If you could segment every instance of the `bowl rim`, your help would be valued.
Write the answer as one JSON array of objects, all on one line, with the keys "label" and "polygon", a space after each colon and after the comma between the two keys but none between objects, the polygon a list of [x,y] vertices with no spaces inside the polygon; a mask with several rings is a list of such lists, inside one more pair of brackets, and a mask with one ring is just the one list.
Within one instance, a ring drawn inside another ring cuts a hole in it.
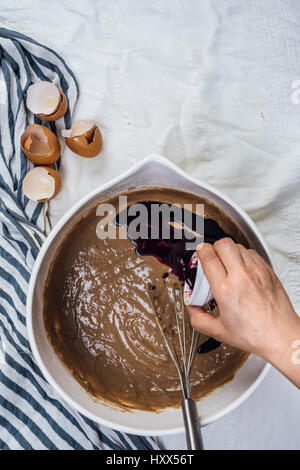
[{"label": "bowl rim", "polygon": [[[170,168],[179,175],[198,185],[200,181],[202,188],[212,193],[223,200],[239,213],[247,224],[252,228],[269,258],[273,268],[277,270],[273,258],[265,241],[262,235],[248,214],[227,196],[217,189],[206,183],[189,175],[166,158],[156,154],[153,154],[141,160],[126,171],[91,191],[76,202],[60,219],[47,236],[39,252],[34,264],[29,283],[26,302],[26,306],[27,328],[30,346],[35,359],[39,367],[47,381],[58,393],[66,403],[83,415],[92,420],[107,427],[126,433],[148,436],[152,435],[155,436],[172,435],[184,432],[184,426],[177,427],[170,430],[154,429],[146,429],[142,430],[129,426],[114,423],[87,410],[70,397],[60,386],[49,372],[38,350],[35,339],[33,329],[33,308],[32,308],[34,289],[41,264],[52,242],[60,231],[77,211],[99,193],[104,191],[120,181],[125,179],[135,173],[149,162],[155,162],[166,167]],[[201,427],[208,425],[224,416],[236,408],[248,398],[258,387],[263,382],[271,367],[270,363],[266,362],[261,371],[250,387],[228,405],[200,422]]]}]

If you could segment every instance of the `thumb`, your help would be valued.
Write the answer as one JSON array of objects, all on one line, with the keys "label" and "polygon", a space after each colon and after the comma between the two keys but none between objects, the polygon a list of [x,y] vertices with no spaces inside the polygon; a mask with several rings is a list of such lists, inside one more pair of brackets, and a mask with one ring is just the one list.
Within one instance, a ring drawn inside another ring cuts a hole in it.
[{"label": "thumb", "polygon": [[222,326],[219,318],[215,318],[210,314],[205,312],[202,308],[195,306],[190,306],[187,308],[190,316],[190,321],[193,328],[198,331],[208,336],[220,337]]}]

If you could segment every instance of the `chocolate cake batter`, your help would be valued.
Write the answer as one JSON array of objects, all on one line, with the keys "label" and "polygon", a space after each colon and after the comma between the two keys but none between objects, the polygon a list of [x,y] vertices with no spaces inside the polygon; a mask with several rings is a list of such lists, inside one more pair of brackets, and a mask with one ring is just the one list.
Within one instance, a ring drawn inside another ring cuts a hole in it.
[{"label": "chocolate cake batter", "polygon": [[[75,224],[63,241],[51,266],[45,288],[44,321],[48,336],[58,356],[78,382],[94,397],[126,410],[135,409],[157,411],[168,407],[180,405],[182,396],[178,375],[175,367],[169,356],[154,317],[149,298],[149,285],[153,293],[155,304],[164,323],[172,327],[174,307],[170,293],[174,284],[178,290],[179,281],[170,268],[152,256],[140,256],[136,254],[134,244],[129,239],[101,240],[95,235],[99,218],[94,207]],[[217,343],[214,350],[205,346],[196,353],[191,377],[193,399],[199,399],[233,378],[235,373],[247,358],[247,354],[231,346]],[[157,201],[172,204],[205,204],[205,218],[213,218],[227,234],[232,235],[236,241],[248,246],[247,241],[234,223],[223,212],[208,201],[187,193],[170,189],[152,188],[127,193],[128,205],[141,201]],[[117,209],[118,197],[100,202],[113,203]],[[199,344],[207,344],[208,338],[201,334]],[[212,304],[213,314],[218,316],[218,308]]]}]

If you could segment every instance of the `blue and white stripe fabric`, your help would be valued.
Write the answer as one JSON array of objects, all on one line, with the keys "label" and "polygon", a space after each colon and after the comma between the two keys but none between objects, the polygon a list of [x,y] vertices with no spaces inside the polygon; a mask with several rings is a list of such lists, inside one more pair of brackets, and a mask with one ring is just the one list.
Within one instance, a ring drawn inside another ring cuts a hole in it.
[{"label": "blue and white stripe fabric", "polygon": [[77,99],[78,90],[75,77],[62,58],[52,50],[19,33],[0,28],[0,227],[0,449],[41,449],[60,450],[77,449],[112,449],[117,450],[130,449],[157,449],[153,439],[124,434],[97,425],[64,404],[45,380],[36,364],[31,352],[27,336],[25,309],[26,295],[31,269],[49,226],[47,204],[36,203],[27,199],[22,192],[22,180],[29,167],[29,163],[22,153],[19,142],[20,136],[29,123],[39,121],[26,111],[24,103],[28,86],[33,82],[39,80],[49,80],[61,87],[69,102],[69,110],[65,117],[50,126],[55,133],[62,127],[69,127],[71,115]]}]

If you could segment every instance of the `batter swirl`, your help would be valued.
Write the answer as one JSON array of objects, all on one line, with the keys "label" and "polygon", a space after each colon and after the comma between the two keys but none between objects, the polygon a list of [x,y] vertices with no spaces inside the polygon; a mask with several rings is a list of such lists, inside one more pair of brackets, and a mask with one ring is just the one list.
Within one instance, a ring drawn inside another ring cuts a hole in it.
[{"label": "batter swirl", "polygon": [[[149,299],[148,287],[152,286],[158,310],[165,325],[172,328],[174,308],[168,288],[178,280],[169,268],[153,257],[136,255],[134,246],[129,239],[99,240],[96,234],[96,226],[99,221],[94,207],[71,230],[61,245],[50,270],[44,293],[45,299],[44,322],[50,340],[57,354],[78,382],[94,397],[126,410],[137,409],[156,411],[171,406],[179,406],[182,396],[177,372],[169,356],[155,321]],[[247,354],[223,343],[216,350],[196,355],[192,375],[192,390],[194,398],[200,398],[231,379],[246,359]],[[225,232],[233,236],[239,242],[247,245],[247,241],[232,221],[213,205],[190,194],[170,189],[148,189],[128,193],[128,204],[145,200],[161,201],[173,204],[205,203],[205,216],[215,219]],[[118,199],[114,199],[106,201],[117,205]],[[201,335],[200,344],[208,338]],[[217,306],[213,311],[218,314]]]}]

